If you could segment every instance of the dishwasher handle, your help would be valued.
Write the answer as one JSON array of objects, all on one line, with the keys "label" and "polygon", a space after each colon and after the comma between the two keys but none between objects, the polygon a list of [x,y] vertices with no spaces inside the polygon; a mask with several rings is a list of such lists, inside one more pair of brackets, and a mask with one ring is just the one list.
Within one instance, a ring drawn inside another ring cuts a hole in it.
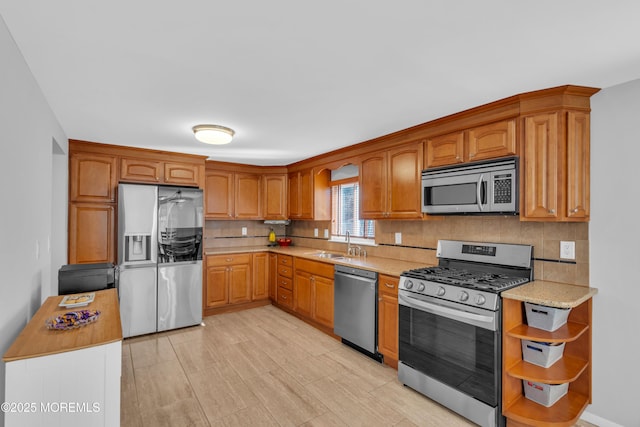
[{"label": "dishwasher handle", "polygon": [[357,275],[353,274],[348,274],[340,272],[336,272],[334,278],[342,277],[348,279],[356,280],[360,282],[366,282],[369,284],[374,284],[377,282],[377,278],[370,278]]}]

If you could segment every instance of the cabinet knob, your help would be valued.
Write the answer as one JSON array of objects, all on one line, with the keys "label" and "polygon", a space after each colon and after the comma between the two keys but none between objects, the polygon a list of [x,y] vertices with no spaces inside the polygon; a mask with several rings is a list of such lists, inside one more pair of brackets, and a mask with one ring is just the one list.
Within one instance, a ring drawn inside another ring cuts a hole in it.
[{"label": "cabinet knob", "polygon": [[550,214],[555,214],[555,209],[549,209],[548,212]]},{"label": "cabinet knob", "polygon": [[282,299],[285,300],[287,299],[287,296],[283,295],[282,294]]},{"label": "cabinet knob", "polygon": [[460,156],[456,156],[456,160],[461,160]]},{"label": "cabinet knob", "polygon": [[572,211],[572,213],[577,213],[578,212],[578,208],[574,208]]},{"label": "cabinet knob", "polygon": [[226,262],[230,262],[233,261],[233,258],[228,258],[227,257]]}]

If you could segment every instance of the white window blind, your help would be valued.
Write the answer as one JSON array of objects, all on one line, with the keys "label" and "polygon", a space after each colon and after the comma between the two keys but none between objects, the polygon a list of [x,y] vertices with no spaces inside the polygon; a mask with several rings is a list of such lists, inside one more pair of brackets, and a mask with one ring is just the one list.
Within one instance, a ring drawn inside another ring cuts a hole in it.
[{"label": "white window blind", "polygon": [[360,219],[359,210],[359,186],[357,182],[351,182],[332,186],[332,236],[346,236],[347,230],[352,237],[356,237],[374,239],[375,235],[374,224],[374,220],[366,220]]}]

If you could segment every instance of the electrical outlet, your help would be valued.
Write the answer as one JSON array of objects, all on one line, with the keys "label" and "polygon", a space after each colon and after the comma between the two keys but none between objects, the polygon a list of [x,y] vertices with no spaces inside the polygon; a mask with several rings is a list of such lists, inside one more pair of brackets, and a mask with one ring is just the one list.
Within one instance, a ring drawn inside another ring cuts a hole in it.
[{"label": "electrical outlet", "polygon": [[314,228],[314,237],[318,237],[319,236],[319,232],[318,228]]},{"label": "electrical outlet", "polygon": [[402,233],[400,232],[396,232],[395,235],[395,244],[400,245],[402,244]]},{"label": "electrical outlet", "polygon": [[328,229],[324,229],[324,238],[327,239],[329,238],[329,231]]},{"label": "electrical outlet", "polygon": [[575,258],[575,242],[573,241],[561,241],[560,244],[560,258],[563,259],[569,259],[574,260]]},{"label": "electrical outlet", "polygon": [[241,234],[242,232],[242,236],[246,236],[247,234],[247,227],[242,227]]}]

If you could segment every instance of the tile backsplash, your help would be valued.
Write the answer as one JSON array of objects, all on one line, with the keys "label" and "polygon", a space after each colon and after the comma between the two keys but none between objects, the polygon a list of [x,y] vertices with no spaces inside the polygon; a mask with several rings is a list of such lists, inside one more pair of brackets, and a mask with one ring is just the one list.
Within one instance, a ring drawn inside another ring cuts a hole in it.
[{"label": "tile backsplash", "polygon": [[[534,278],[583,285],[589,285],[589,254],[588,223],[559,223],[521,222],[518,217],[508,216],[448,216],[438,220],[391,220],[375,221],[376,246],[366,246],[368,256],[402,259],[431,265],[436,264],[435,249],[439,239],[526,244],[534,245]],[[269,231],[272,226],[278,237],[287,236],[293,239],[294,244],[326,250],[345,252],[345,243],[333,242],[322,238],[324,229],[330,229],[330,221],[292,221],[289,226],[265,224],[261,221],[207,221],[205,228],[205,248],[266,245]],[[560,241],[575,241],[576,260],[560,260]],[[402,233],[402,245],[395,245],[395,233]],[[241,236],[242,227],[247,227],[247,236]],[[319,238],[314,237],[314,228],[319,230]]]}]

